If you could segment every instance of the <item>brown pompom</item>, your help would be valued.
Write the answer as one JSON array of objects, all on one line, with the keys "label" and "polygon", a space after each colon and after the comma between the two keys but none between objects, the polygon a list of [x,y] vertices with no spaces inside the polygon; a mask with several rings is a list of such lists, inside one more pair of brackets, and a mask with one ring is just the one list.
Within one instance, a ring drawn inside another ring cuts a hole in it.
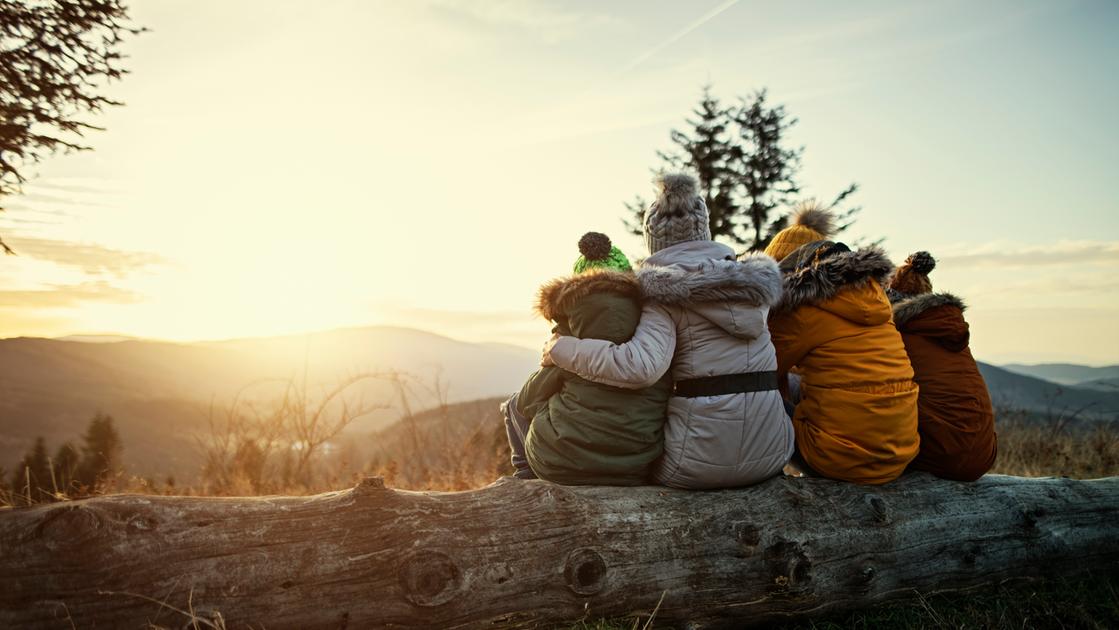
[{"label": "brown pompom", "polygon": [[926,275],[935,269],[936,261],[928,251],[919,251],[909,256],[905,263],[911,266],[913,270],[918,273]]},{"label": "brown pompom", "polygon": [[607,258],[611,252],[612,246],[611,241],[607,235],[596,232],[588,232],[581,237],[578,244],[579,252],[588,260],[603,260]]}]

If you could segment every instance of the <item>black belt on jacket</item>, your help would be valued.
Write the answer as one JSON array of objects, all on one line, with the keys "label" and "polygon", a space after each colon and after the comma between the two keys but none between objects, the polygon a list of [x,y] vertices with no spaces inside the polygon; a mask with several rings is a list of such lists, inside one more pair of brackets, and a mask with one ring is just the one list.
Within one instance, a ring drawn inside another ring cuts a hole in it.
[{"label": "black belt on jacket", "polygon": [[776,371],[767,371],[715,376],[678,381],[674,385],[674,394],[681,397],[690,398],[774,390],[778,390],[778,379]]}]

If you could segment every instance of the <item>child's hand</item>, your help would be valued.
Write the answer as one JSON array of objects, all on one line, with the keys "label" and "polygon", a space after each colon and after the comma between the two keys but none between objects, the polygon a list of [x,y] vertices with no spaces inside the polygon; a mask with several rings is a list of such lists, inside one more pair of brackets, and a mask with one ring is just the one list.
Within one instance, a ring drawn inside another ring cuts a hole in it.
[{"label": "child's hand", "polygon": [[542,352],[541,367],[553,367],[555,365],[550,356],[550,352],[552,348],[561,336],[557,333],[553,333],[551,337],[546,341],[543,347]]}]

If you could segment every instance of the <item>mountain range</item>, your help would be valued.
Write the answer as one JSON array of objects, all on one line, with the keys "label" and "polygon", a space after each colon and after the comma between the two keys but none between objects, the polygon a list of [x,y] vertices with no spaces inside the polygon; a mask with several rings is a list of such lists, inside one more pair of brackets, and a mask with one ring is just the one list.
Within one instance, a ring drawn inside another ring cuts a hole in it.
[{"label": "mountain range", "polygon": [[1119,391],[1119,365],[1096,367],[1062,363],[1030,364],[1009,364],[1002,367],[1012,372],[1053,382],[1058,384],[1105,391]]},{"label": "mountain range", "polygon": [[[393,327],[366,327],[290,336],[192,343],[175,343],[101,336],[63,339],[25,338],[0,339],[0,466],[12,467],[38,436],[43,436],[52,452],[65,441],[77,442],[89,419],[98,411],[112,415],[119,427],[130,472],[146,475],[171,475],[188,480],[200,470],[195,440],[207,429],[211,406],[220,408],[239,395],[264,404],[282,392],[283,384],[293,381],[304,384],[311,396],[357,374],[389,370],[410,373],[422,385],[411,392],[409,408],[417,411],[441,401],[435,390],[445,389],[443,401],[450,402],[509,396],[538,365],[539,353],[522,347],[491,343],[468,343],[414,329]],[[1119,414],[1119,390],[1082,385],[1119,376],[1119,369],[1064,365],[1002,367],[979,364],[997,406],[1041,414],[1082,409],[1085,416],[1112,418]],[[356,439],[387,427],[401,416],[399,393],[383,381],[373,379],[356,384],[354,394],[373,402],[385,402],[389,408],[356,422],[348,431]]]},{"label": "mountain range", "polygon": [[[414,376],[408,403],[415,410],[438,403],[437,389],[442,389],[447,402],[510,395],[539,364],[539,352],[504,344],[463,342],[419,330],[393,327],[367,327],[293,336],[192,343],[175,343],[130,339],[105,341],[18,338],[0,339],[0,465],[11,468],[39,435],[45,438],[51,452],[65,441],[77,442],[89,419],[98,411],[112,415],[120,431],[130,472],[148,475],[172,474],[184,479],[197,472],[196,438],[207,429],[210,405],[220,408],[239,396],[250,395],[263,404],[278,396],[284,384],[293,380],[305,386],[312,397],[357,374],[394,370]],[[389,404],[390,408],[356,422],[349,430],[356,434],[372,432],[399,418],[399,393],[386,381],[372,379],[355,384],[351,397]]]}]

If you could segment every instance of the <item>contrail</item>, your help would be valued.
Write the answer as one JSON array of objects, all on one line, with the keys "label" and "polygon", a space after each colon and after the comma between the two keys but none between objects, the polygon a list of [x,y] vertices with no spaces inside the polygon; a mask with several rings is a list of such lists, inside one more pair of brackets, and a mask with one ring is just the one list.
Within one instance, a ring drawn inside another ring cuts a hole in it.
[{"label": "contrail", "polygon": [[629,72],[655,55],[684,37],[739,2],[739,0],[727,0],[722,3],[703,15],[683,29],[656,46],[637,57],[621,70],[621,72]]}]

